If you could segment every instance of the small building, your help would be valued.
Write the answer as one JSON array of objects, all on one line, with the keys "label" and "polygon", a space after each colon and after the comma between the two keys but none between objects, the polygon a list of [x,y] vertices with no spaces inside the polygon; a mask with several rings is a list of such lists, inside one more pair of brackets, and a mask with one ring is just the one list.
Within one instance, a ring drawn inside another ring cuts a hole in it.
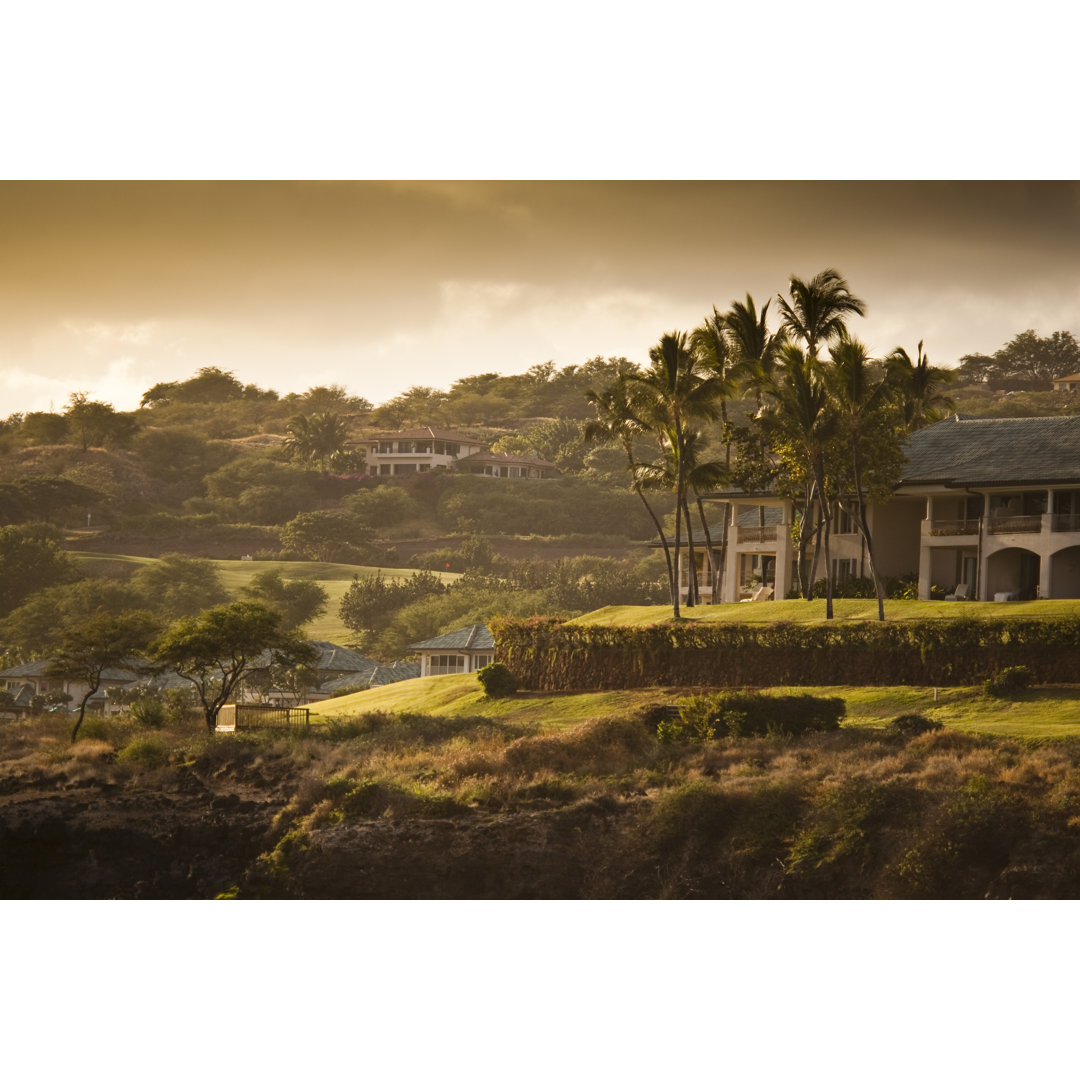
[{"label": "small building", "polygon": [[483,624],[474,624],[440,636],[410,645],[420,656],[421,676],[468,673],[478,671],[494,661],[494,641],[491,632]]},{"label": "small building", "polygon": [[1053,390],[1060,391],[1072,392],[1080,389],[1080,373],[1076,373],[1070,375],[1058,378],[1053,381]]},{"label": "small building", "polygon": [[369,476],[393,476],[410,475],[438,468],[451,468],[460,458],[467,457],[484,449],[485,445],[482,440],[462,432],[425,427],[418,429],[379,433],[359,442],[365,447]]},{"label": "small building", "polygon": [[548,478],[557,474],[557,467],[552,463],[535,457],[488,451],[480,451],[460,460],[455,467],[455,472],[506,478]]}]

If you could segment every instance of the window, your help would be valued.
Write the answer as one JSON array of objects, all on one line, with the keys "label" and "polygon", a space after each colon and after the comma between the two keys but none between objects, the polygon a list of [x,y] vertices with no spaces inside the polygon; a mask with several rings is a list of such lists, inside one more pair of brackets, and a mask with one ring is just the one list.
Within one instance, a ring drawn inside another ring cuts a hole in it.
[{"label": "window", "polygon": [[395,476],[398,475],[413,473],[417,472],[417,465],[414,463],[398,463],[393,466]]},{"label": "window", "polygon": [[392,441],[380,441],[378,445],[378,454],[390,454],[394,452],[394,445]]},{"label": "window", "polygon": [[857,560],[853,558],[843,559],[832,560],[833,574],[834,584],[842,584],[855,578],[857,574]]},{"label": "window", "polygon": [[837,534],[850,534],[856,531],[854,520],[851,514],[837,505],[834,509],[833,531]]},{"label": "window", "polygon": [[465,672],[465,657],[459,654],[455,655],[444,655],[432,655],[429,660],[429,669],[432,675],[460,673]]},{"label": "window", "polygon": [[379,475],[391,475],[391,465],[386,463],[379,465]]}]

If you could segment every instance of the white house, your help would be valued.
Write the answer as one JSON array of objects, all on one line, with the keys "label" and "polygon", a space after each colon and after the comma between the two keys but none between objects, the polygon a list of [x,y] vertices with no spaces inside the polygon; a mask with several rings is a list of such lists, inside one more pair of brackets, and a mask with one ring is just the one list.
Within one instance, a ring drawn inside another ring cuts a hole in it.
[{"label": "white house", "polygon": [[478,671],[494,661],[494,640],[488,628],[481,624],[474,624],[431,639],[412,644],[410,648],[420,654],[421,676],[468,673]]},{"label": "white house", "polygon": [[[959,584],[971,599],[1080,598],[1080,417],[969,419],[953,417],[911,434],[906,449],[907,461],[892,499],[869,507],[868,518],[878,571],[884,577],[917,576],[919,597],[929,599],[933,588],[952,594]],[[725,552],[720,599],[728,603],[748,598],[757,584],[771,585],[775,599],[785,597],[795,585],[797,548],[791,532],[798,504],[773,492],[717,491],[705,499],[722,505],[727,524],[716,527],[712,538],[715,557]],[[865,545],[851,518],[836,508],[829,545],[835,581],[871,576]],[[704,537],[694,536],[703,599],[709,598]],[[685,593],[688,546],[684,545],[680,568]]]},{"label": "white house", "polygon": [[453,469],[458,472],[506,478],[546,478],[558,472],[554,464],[535,457],[491,452],[482,440],[462,432],[427,428],[404,431],[379,433],[359,442],[365,447],[369,476],[400,476],[429,471],[435,468]]}]

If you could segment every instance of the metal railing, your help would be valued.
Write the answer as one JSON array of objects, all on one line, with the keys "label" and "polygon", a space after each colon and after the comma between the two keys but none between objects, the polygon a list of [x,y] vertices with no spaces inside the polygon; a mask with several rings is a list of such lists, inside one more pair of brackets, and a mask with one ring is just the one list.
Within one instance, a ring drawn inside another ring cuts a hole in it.
[{"label": "metal railing", "polygon": [[1037,533],[1041,531],[1042,523],[1042,514],[1032,515],[1006,515],[998,517],[992,517],[988,519],[988,530],[991,534],[1014,533]]},{"label": "metal railing", "polygon": [[979,519],[934,519],[930,521],[929,533],[933,536],[950,536],[973,535],[977,533],[979,528]]},{"label": "metal railing", "polygon": [[743,544],[750,543],[775,542],[778,536],[778,525],[767,525],[763,526],[737,526],[737,543]]},{"label": "metal railing", "polygon": [[249,730],[259,728],[289,728],[310,726],[310,710],[306,708],[275,706],[263,704],[240,704],[224,707],[219,717],[219,726],[226,727],[230,718],[226,714],[233,709],[235,730]]}]

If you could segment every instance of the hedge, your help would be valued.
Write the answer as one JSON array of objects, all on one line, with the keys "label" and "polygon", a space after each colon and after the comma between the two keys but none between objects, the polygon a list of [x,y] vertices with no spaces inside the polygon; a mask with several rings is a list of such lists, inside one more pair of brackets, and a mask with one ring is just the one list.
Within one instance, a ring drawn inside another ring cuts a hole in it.
[{"label": "hedge", "polygon": [[745,687],[798,685],[971,685],[980,683],[1005,668],[1022,665],[1030,668],[1037,683],[1080,683],[1080,616],[1056,618],[970,619],[885,622],[739,624],[735,623],[689,624],[666,623],[645,627],[603,627],[578,625],[554,619],[492,619],[496,660],[508,666],[525,690],[596,690],[658,686]]}]

